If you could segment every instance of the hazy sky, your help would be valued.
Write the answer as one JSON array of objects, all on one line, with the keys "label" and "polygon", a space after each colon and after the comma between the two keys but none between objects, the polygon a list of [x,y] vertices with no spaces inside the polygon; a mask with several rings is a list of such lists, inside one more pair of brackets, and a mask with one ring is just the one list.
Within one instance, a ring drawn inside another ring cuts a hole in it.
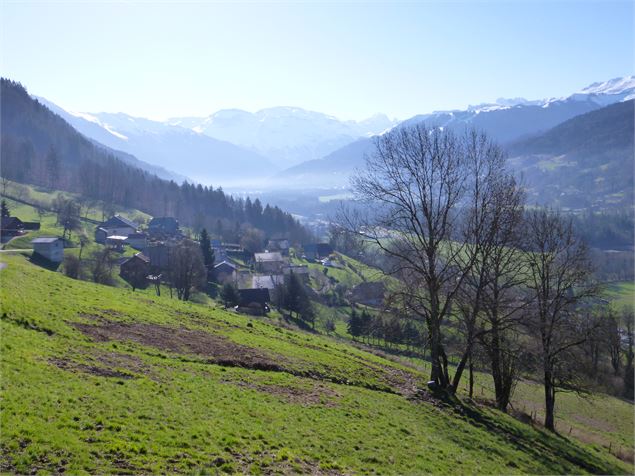
[{"label": "hazy sky", "polygon": [[252,111],[271,106],[296,106],[328,113],[344,119],[361,119],[379,111],[401,119],[433,110],[459,108],[504,97],[537,98],[566,95],[592,82],[634,73],[634,2],[585,1],[402,2],[249,2],[38,2],[1,0],[1,75],[22,82],[32,94],[41,95],[72,111],[119,112],[154,118],[190,115],[206,115],[222,108],[239,108]]}]

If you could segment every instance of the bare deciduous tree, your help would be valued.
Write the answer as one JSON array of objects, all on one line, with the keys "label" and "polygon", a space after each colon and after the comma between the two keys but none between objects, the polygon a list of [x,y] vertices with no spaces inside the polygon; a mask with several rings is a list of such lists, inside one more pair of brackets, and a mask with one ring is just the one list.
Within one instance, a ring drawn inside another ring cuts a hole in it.
[{"label": "bare deciduous tree", "polygon": [[570,220],[566,220],[558,213],[548,210],[534,210],[527,215],[525,231],[526,245],[524,260],[527,265],[528,278],[526,283],[534,305],[534,318],[529,322],[531,329],[539,339],[539,352],[541,361],[545,396],[545,427],[555,432],[554,411],[556,392],[560,390],[582,390],[576,350],[587,340],[589,328],[584,321],[585,312],[579,312],[579,307],[585,300],[596,293],[596,289],[589,284],[592,270],[585,244],[576,237]]},{"label": "bare deciduous tree", "polygon": [[504,246],[514,245],[510,239],[515,234],[522,211],[523,195],[515,180],[507,170],[505,157],[500,148],[487,139],[485,135],[470,131],[464,138],[466,158],[465,165],[468,171],[465,203],[462,205],[463,226],[460,238],[465,244],[462,254],[457,255],[457,265],[466,272],[463,282],[456,295],[457,310],[465,343],[464,349],[456,370],[451,388],[456,392],[466,363],[471,360],[472,351],[478,337],[484,328],[478,324],[483,311],[483,302],[487,289],[498,276],[492,262],[498,258]]},{"label": "bare deciduous tree", "polygon": [[401,299],[410,312],[415,314],[426,323],[429,335],[431,359],[431,379],[444,388],[449,387],[450,379],[443,342],[442,323],[450,315],[451,305],[469,270],[459,265],[458,258],[463,255],[466,245],[460,240],[456,240],[461,228],[461,217],[458,210],[465,202],[469,185],[469,169],[467,165],[467,136],[459,138],[451,132],[418,126],[400,128],[377,139],[375,153],[366,158],[366,170],[353,179],[353,189],[357,199],[367,204],[374,212],[360,223],[354,225],[357,231],[361,231],[391,258],[394,265],[392,272],[399,274],[405,284],[401,293]]},{"label": "bare deciduous tree", "polygon": [[177,297],[181,300],[189,300],[191,293],[194,288],[198,288],[204,285],[206,276],[206,271],[203,260],[202,253],[199,244],[189,240],[183,240],[182,242],[170,249],[170,263],[169,278],[172,285],[177,291]]}]

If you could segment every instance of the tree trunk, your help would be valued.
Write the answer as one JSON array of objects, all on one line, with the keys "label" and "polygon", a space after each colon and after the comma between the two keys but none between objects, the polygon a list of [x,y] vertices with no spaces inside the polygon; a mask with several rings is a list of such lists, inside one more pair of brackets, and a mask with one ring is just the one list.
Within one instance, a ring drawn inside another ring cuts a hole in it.
[{"label": "tree trunk", "polygon": [[554,412],[555,402],[555,389],[552,382],[551,377],[551,371],[545,370],[544,382],[545,398],[545,428],[551,431],[555,432]]},{"label": "tree trunk", "polygon": [[473,361],[472,356],[470,353],[469,362],[469,398],[472,399],[473,397],[474,380],[473,367]]},{"label": "tree trunk", "polygon": [[468,342],[467,346],[457,367],[455,371],[455,374],[453,379],[451,389],[455,394],[458,389],[463,372],[468,360],[471,364],[471,342]]}]

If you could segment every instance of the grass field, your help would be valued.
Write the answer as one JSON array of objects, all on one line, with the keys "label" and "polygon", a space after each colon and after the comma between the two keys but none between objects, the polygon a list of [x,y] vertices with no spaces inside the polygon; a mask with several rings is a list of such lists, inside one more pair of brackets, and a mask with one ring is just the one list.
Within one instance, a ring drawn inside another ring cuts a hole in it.
[{"label": "grass field", "polygon": [[609,284],[606,286],[605,295],[612,303],[617,310],[626,307],[635,307],[635,282],[618,282]]},{"label": "grass field", "polygon": [[[382,357],[334,339],[269,324],[266,319],[253,319],[208,306],[180,302],[146,292],[137,292],[76,281],[30,264],[24,256],[0,256],[7,267],[0,270],[1,334],[1,471],[24,473],[44,472],[103,473],[157,472],[206,473],[222,472],[285,473],[496,474],[633,473],[633,466],[620,461],[597,444],[585,444],[567,436],[552,435],[490,409],[457,401],[441,402],[414,388],[424,386],[426,374],[408,363]],[[609,410],[617,402],[612,398],[602,403]]]}]

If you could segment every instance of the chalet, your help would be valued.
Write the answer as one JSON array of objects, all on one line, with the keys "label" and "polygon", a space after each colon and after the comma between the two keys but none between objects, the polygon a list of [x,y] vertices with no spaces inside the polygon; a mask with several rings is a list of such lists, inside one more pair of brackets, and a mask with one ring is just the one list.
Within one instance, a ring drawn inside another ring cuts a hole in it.
[{"label": "chalet", "polygon": [[23,222],[19,218],[15,217],[2,217],[0,223],[0,234],[3,236],[15,236],[20,234],[24,231],[25,227]]},{"label": "chalet", "polygon": [[47,260],[54,263],[59,263],[63,261],[64,257],[64,249],[63,240],[58,237],[38,237],[31,241],[34,250],[34,254]]},{"label": "chalet", "polygon": [[120,215],[116,215],[98,225],[97,230],[105,230],[105,236],[102,237],[103,232],[100,232],[99,237],[96,230],[95,239],[97,242],[104,243],[106,237],[114,235],[127,237],[129,235],[136,232],[139,227],[138,224]]},{"label": "chalet", "polygon": [[256,275],[252,277],[252,288],[257,289],[267,289],[272,291],[278,286],[284,284],[284,275]]},{"label": "chalet", "polygon": [[266,252],[262,253],[255,253],[255,263],[257,271],[264,273],[272,273],[276,274],[280,273],[285,262],[280,252]]},{"label": "chalet", "polygon": [[154,236],[158,235],[171,236],[175,236],[180,234],[180,231],[178,222],[175,218],[171,217],[153,217],[148,226],[148,231],[150,235]]},{"label": "chalet", "polygon": [[[150,259],[142,253],[136,253],[135,255],[125,260],[120,266],[120,276],[125,280],[133,285],[134,287],[143,288],[147,286],[148,282],[145,278],[150,272]],[[143,276],[143,280],[139,278]]]},{"label": "chalet", "polygon": [[331,245],[327,243],[315,243],[311,244],[303,245],[303,249],[305,257],[310,260],[317,260],[321,259],[326,258],[332,253],[333,253],[333,249]]},{"label": "chalet", "polygon": [[127,236],[126,240],[126,244],[138,250],[143,251],[147,246],[148,241],[147,238],[147,234],[142,232],[136,232]]},{"label": "chalet", "polygon": [[264,288],[262,289],[239,289],[239,300],[238,311],[252,314],[263,315],[268,311],[268,304],[270,301],[270,294],[268,289]]},{"label": "chalet", "polygon": [[288,256],[289,252],[290,244],[289,240],[284,238],[279,238],[277,239],[269,239],[267,245],[267,251],[278,251],[284,256]]},{"label": "chalet", "polygon": [[222,283],[233,282],[236,278],[236,273],[237,267],[231,263],[227,261],[223,261],[218,264],[214,266],[214,271],[217,281]]}]

